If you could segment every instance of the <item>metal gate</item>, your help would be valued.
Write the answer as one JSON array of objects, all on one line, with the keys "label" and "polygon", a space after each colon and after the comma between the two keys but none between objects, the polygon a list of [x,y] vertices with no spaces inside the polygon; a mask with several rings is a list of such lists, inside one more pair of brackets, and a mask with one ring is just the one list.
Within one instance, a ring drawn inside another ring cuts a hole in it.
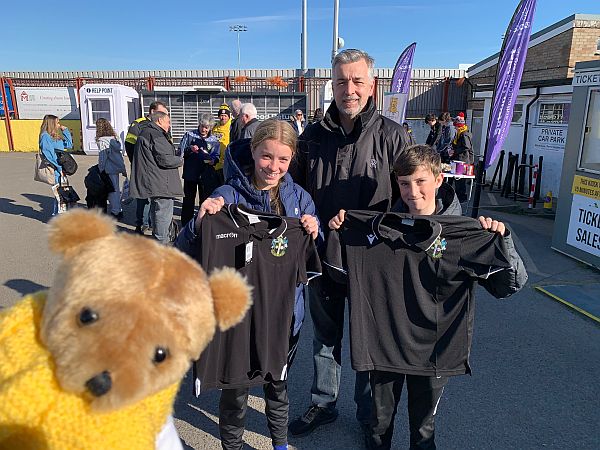
[{"label": "metal gate", "polygon": [[210,92],[183,91],[175,89],[164,91],[141,91],[143,113],[147,115],[149,105],[154,101],[160,101],[166,104],[170,112],[171,120],[171,132],[174,142],[178,145],[185,132],[198,127],[198,114],[203,113],[209,113],[217,118],[218,107],[224,103],[231,104],[231,100],[238,99],[243,103],[251,102],[256,106],[259,120],[263,120],[275,117],[282,120],[289,120],[295,110],[300,109],[306,113],[307,103],[307,93],[258,92],[252,93]]}]

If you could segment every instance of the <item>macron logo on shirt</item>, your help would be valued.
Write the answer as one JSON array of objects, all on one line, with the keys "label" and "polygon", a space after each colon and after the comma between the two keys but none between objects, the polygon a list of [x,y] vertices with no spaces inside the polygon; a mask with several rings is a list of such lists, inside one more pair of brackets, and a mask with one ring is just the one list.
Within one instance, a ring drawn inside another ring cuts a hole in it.
[{"label": "macron logo on shirt", "polygon": [[233,238],[237,238],[239,234],[231,232],[230,233],[226,233],[218,234],[214,237],[217,239],[222,239]]},{"label": "macron logo on shirt", "polygon": [[368,240],[370,245],[374,244],[373,243],[377,238],[375,234],[368,234],[367,237]]}]

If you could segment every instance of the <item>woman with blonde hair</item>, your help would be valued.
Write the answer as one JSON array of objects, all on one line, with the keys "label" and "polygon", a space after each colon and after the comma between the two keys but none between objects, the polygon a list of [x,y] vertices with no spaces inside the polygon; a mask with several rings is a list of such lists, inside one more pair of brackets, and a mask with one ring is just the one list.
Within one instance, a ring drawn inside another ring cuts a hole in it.
[{"label": "woman with blonde hair", "polygon": [[[251,333],[247,338],[243,335],[230,336],[215,346],[220,363],[216,367],[208,360],[200,360],[196,365],[196,373],[205,389],[216,387],[222,389],[219,410],[219,427],[223,449],[237,449],[242,447],[242,443],[249,386],[263,384],[266,406],[266,415],[274,449],[279,450],[287,449],[287,432],[289,405],[287,390],[287,373],[295,355],[301,326],[304,318],[304,299],[303,286],[289,286],[290,298],[267,298],[258,282],[253,293],[254,303],[247,315],[256,323],[262,323],[269,332],[259,339]],[[199,261],[203,259],[196,241],[205,214],[215,215],[227,204],[243,205],[258,211],[297,218],[307,234],[316,239],[320,231],[313,200],[307,192],[294,182],[287,171],[296,151],[297,135],[291,124],[279,120],[269,119],[259,124],[252,138],[237,140],[230,144],[225,155],[224,169],[226,184],[218,188],[201,204],[199,213],[180,233],[175,246]],[[273,354],[287,355],[287,360],[278,362],[285,365],[282,373],[274,371],[263,377],[269,363],[264,361],[259,370],[251,362],[261,359],[261,351],[269,353],[269,362]],[[250,367],[236,365],[235,361],[249,361]],[[271,333],[288,339],[266,339]],[[240,341],[247,340],[236,348],[236,337],[241,337]],[[271,279],[273,275],[260,273],[259,277]],[[211,382],[214,373],[220,381]],[[272,245],[271,254],[277,255]],[[246,259],[249,250],[246,243]],[[274,304],[287,306],[277,308]],[[286,237],[284,247],[288,245]],[[278,279],[277,283],[286,283]],[[236,381],[227,381],[232,377]]]},{"label": "woman with blonde hair", "polygon": [[[62,174],[62,168],[58,163],[56,151],[58,150],[63,151],[67,148],[72,148],[73,144],[71,134],[68,128],[60,124],[60,120],[57,116],[48,114],[44,116],[40,129],[39,138],[39,149],[45,159],[55,167],[55,183],[59,185]],[[59,202],[55,197],[52,216],[63,211],[59,211]]]},{"label": "woman with blonde hair", "polygon": [[109,176],[115,191],[108,194],[109,213],[120,220],[123,216],[120,199],[121,194],[120,183],[120,174],[127,178],[127,174],[121,144],[113,128],[108,120],[101,118],[96,121],[96,141],[99,149],[98,162],[98,167],[100,172],[104,172]]}]

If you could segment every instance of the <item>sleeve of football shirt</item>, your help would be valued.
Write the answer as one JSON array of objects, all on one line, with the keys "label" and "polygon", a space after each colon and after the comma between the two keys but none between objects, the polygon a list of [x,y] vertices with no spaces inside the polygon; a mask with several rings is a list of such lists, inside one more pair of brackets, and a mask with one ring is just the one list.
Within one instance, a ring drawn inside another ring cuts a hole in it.
[{"label": "sleeve of football shirt", "polygon": [[322,269],[315,242],[310,235],[306,235],[303,241],[301,250],[299,256],[301,262],[298,267],[298,272],[297,285],[302,284],[308,284],[310,280],[322,274]]},{"label": "sleeve of football shirt", "polygon": [[479,282],[490,294],[497,298],[505,298],[519,291],[527,283],[528,275],[523,262],[516,250],[514,244],[510,231],[506,230],[505,236],[502,239],[505,245],[509,262],[511,267],[507,269],[499,271],[493,274],[486,279]]}]

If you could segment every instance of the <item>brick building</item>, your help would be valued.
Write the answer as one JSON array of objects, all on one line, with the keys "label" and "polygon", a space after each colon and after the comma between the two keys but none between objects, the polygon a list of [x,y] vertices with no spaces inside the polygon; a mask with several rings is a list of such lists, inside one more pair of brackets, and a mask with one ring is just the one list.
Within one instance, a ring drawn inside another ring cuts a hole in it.
[{"label": "brick building", "polygon": [[[574,14],[532,35],[530,41],[519,92],[509,133],[504,145],[506,153],[533,155],[535,160],[543,155],[543,170],[541,192],[558,192],[570,112],[572,89],[571,85],[575,63],[581,61],[600,60],[600,15]],[[471,122],[475,151],[483,152],[499,52],[468,68],[470,91],[467,112]]]}]

